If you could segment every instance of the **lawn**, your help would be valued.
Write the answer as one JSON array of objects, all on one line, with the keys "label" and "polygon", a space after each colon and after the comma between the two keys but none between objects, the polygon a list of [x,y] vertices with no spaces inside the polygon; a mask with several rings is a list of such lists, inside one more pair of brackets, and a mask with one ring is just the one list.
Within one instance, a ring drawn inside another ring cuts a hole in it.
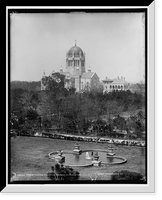
[{"label": "lawn", "polygon": [[[16,138],[11,138],[11,170],[17,174],[15,180],[48,180],[47,176],[47,172],[51,171],[52,161],[48,157],[48,153],[61,149],[66,150],[74,150],[74,145],[77,141],[70,141],[54,139],[35,137],[25,137],[21,136]],[[91,178],[97,178],[97,180],[109,180],[112,173],[117,170],[126,170],[138,172],[145,176],[145,150],[143,147],[125,146],[117,146],[113,145],[116,155],[125,157],[127,159],[127,163],[119,165],[95,167],[81,168],[75,168],[80,174],[80,180],[91,180]],[[80,142],[81,149],[107,149],[108,144],[94,143],[84,142]]]}]

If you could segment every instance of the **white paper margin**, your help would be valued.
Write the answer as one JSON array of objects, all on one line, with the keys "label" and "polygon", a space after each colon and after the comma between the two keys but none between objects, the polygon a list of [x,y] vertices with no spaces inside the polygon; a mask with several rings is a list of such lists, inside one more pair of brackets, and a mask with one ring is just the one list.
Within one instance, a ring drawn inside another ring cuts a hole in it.
[{"label": "white paper margin", "polygon": [[[96,8],[108,9],[119,8],[147,8],[148,13],[147,14],[147,29],[148,33],[147,54],[147,90],[148,100],[147,117],[148,115],[147,122],[148,127],[147,130],[147,172],[147,178],[148,184],[136,184],[138,185],[132,184],[96,184],[95,185],[89,184],[59,184],[49,185],[29,184],[31,185],[25,184],[17,184],[13,185],[8,183],[8,174],[6,175],[6,179],[7,185],[2,191],[2,193],[33,193],[154,193],[155,191],[155,54],[155,32],[154,34],[155,28],[155,4],[154,0],[148,7],[106,7],[95,7]],[[8,140],[7,136],[8,134],[6,131],[6,166],[8,166]],[[65,8],[63,7],[33,7],[36,8],[42,8],[48,9],[55,8]],[[6,46],[8,49],[8,34],[6,40]],[[6,25],[8,22],[8,16],[6,11]],[[6,129],[8,132],[8,125],[6,125]],[[65,7],[68,8],[78,8],[76,7]],[[10,8],[14,7],[6,7],[6,10]],[[7,58],[5,63],[8,64]],[[15,7],[13,8],[22,8],[20,7]],[[94,7],[87,7],[93,9]],[[7,74],[6,81],[8,77],[8,73]],[[7,167],[6,171],[8,172],[8,167]],[[78,7],[81,8],[87,8],[85,7]],[[6,53],[9,51],[6,49]],[[9,67],[6,65],[6,69]],[[5,85],[8,87],[8,84]]]}]

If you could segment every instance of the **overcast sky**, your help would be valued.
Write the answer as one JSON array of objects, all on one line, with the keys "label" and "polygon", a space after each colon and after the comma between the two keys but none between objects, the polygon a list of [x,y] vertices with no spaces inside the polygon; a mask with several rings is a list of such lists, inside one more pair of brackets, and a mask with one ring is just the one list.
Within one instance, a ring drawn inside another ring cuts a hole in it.
[{"label": "overcast sky", "polygon": [[97,73],[101,81],[106,77],[111,78],[115,78],[118,76],[124,76],[128,82],[137,82],[143,80],[143,76],[145,72],[145,39],[143,13],[120,13],[90,14],[83,13],[65,14],[49,14],[45,13],[39,14],[18,14],[11,14],[11,80],[32,81],[39,81],[41,78],[44,70],[48,76],[53,70],[58,72],[61,66],[65,69],[66,63],[66,53],[71,47],[75,45],[75,40],[77,40],[77,45],[86,53],[86,71],[90,65],[92,71]]}]

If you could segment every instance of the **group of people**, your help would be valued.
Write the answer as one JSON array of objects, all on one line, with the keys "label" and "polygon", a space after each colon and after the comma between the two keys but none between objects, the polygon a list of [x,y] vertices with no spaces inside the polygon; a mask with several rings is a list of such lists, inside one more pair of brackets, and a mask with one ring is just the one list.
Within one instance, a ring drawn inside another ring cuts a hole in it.
[{"label": "group of people", "polygon": [[69,140],[74,141],[80,141],[91,142],[106,143],[118,145],[137,146],[143,147],[145,146],[145,142],[143,141],[132,140],[122,139],[116,139],[106,138],[94,137],[90,137],[74,135],[70,135],[57,133],[47,132],[38,132],[30,134],[29,133],[25,134],[25,132],[21,132],[20,135],[25,136],[42,137],[57,139]]}]

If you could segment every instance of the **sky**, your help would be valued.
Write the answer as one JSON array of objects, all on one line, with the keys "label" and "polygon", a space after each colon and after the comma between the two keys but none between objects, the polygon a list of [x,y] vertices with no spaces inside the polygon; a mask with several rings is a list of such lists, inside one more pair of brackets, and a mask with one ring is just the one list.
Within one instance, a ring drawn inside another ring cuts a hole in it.
[{"label": "sky", "polygon": [[30,81],[39,81],[42,77],[44,70],[47,76],[53,71],[58,72],[61,66],[65,72],[66,68],[66,53],[71,47],[75,45],[75,40],[77,41],[77,45],[85,52],[86,58],[86,71],[90,65],[91,71],[96,72],[101,81],[107,77],[111,79],[118,77],[124,76],[126,81],[131,82],[138,82],[144,80],[145,68],[145,40],[144,13],[31,13],[13,13],[11,16],[10,37],[11,67],[11,80]]}]

